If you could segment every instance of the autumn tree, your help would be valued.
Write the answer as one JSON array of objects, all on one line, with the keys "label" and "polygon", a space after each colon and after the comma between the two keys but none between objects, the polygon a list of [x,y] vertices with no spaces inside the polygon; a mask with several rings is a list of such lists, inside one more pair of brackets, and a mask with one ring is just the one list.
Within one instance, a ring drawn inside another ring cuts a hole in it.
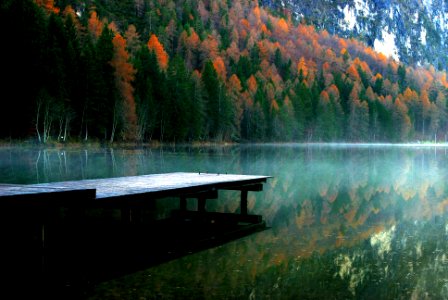
[{"label": "autumn tree", "polygon": [[[446,73],[437,71],[433,66],[410,67],[386,57],[354,39],[344,39],[302,23],[297,26],[292,25],[289,12],[283,17],[274,16],[253,1],[183,1],[126,1],[107,10],[97,3],[98,13],[93,9],[86,10],[75,1],[31,0],[4,1],[0,6],[0,25],[6,28],[4,40],[9,42],[2,49],[5,58],[1,87],[5,94],[15,98],[4,97],[0,114],[0,138],[37,136],[41,141],[56,138],[60,141],[75,137],[105,141],[128,139],[171,141],[188,141],[209,139],[226,140],[320,140],[333,141],[345,139],[356,141],[375,140],[394,141],[439,136],[447,130],[445,97],[448,84]],[[70,3],[61,13],[54,3],[61,6]],[[140,40],[140,35],[149,37],[148,42]]]},{"label": "autumn tree", "polygon": [[104,25],[99,19],[96,11],[92,11],[90,14],[90,17],[88,21],[88,29],[90,33],[93,37],[94,39],[98,39],[102,32]]},{"label": "autumn tree", "polygon": [[307,78],[308,74],[308,68],[305,61],[304,57],[302,56],[299,61],[297,65],[297,71],[299,75],[299,81],[303,81],[303,79]]},{"label": "autumn tree", "polygon": [[395,136],[396,140],[401,141],[403,141],[407,139],[411,128],[411,121],[407,113],[408,113],[408,109],[406,106],[398,96],[395,100],[393,108],[393,121],[395,129]]},{"label": "autumn tree", "polygon": [[[111,64],[114,69],[115,81],[116,87],[119,93],[119,97],[117,97],[118,102],[115,103],[114,115],[114,119],[121,117],[123,120],[123,135],[126,140],[135,140],[137,136],[137,119],[134,95],[134,89],[131,82],[134,80],[135,70],[129,61],[129,54],[126,49],[126,41],[119,33],[114,36],[112,43],[114,47],[114,53],[111,62]],[[114,130],[112,133],[111,139],[113,142],[114,134]]]},{"label": "autumn tree", "polygon": [[124,36],[126,41],[126,49],[131,57],[135,56],[135,55],[138,50],[140,46],[140,42],[139,39],[140,37],[138,31],[137,33],[136,27],[132,24],[130,25],[129,25],[126,31]]},{"label": "autumn tree", "polygon": [[227,85],[227,93],[230,101],[233,105],[234,109],[234,118],[233,122],[235,125],[235,130],[236,138],[240,137],[241,128],[240,127],[242,118],[243,110],[243,104],[241,95],[242,89],[241,81],[239,79],[234,73],[229,79]]},{"label": "autumn tree", "polygon": [[168,55],[164,49],[163,45],[160,43],[156,35],[152,34],[147,44],[149,49],[154,52],[157,58],[157,62],[161,70],[166,71],[166,70],[168,66]]},{"label": "autumn tree", "polygon": [[281,38],[285,38],[289,31],[289,27],[285,19],[281,18],[277,21],[276,32],[276,34]]},{"label": "autumn tree", "polygon": [[61,11],[60,10],[59,8],[55,6],[54,0],[35,0],[36,3],[40,6],[44,8],[48,13],[52,13],[57,14]]},{"label": "autumn tree", "polygon": [[213,65],[220,80],[224,82],[226,81],[227,77],[226,67],[224,61],[221,57],[218,57],[213,60]]}]

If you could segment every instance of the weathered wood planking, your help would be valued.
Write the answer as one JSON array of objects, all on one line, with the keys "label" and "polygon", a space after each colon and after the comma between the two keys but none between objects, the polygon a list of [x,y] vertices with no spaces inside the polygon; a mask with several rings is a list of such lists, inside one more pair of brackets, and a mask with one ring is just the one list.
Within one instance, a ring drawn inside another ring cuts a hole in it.
[{"label": "weathered wood planking", "polygon": [[[85,189],[96,189],[96,200],[115,200],[119,201],[123,198],[135,198],[139,196],[143,196],[147,199],[174,196],[186,195],[223,189],[243,190],[249,188],[253,185],[260,184],[266,181],[271,176],[240,175],[199,173],[190,173],[179,172],[175,173],[157,174],[148,175],[86,180],[48,183],[44,184],[28,185],[27,189],[37,188],[44,189],[70,189],[74,190]],[[0,198],[2,193],[0,191]]]},{"label": "weathered wood planking", "polygon": [[49,205],[58,206],[62,206],[67,205],[72,206],[83,205],[88,201],[95,199],[96,193],[95,189],[79,187],[79,188],[55,186],[28,185],[4,184],[0,184],[0,205],[27,206],[45,206]]}]

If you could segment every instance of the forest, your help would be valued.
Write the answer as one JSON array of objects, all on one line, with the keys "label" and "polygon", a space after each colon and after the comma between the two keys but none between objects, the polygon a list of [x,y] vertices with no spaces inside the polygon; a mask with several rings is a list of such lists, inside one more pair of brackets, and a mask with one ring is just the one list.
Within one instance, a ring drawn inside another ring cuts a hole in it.
[{"label": "forest", "polygon": [[438,71],[431,65],[412,67],[391,59],[354,39],[343,39],[324,30],[319,31],[304,21],[293,20],[288,12],[273,12],[252,0],[84,0],[3,0],[0,4],[0,24],[5,30],[0,52],[3,58],[1,81],[0,140],[33,140],[39,143],[75,141],[185,142],[342,142],[397,142],[446,140],[448,83],[445,72]]}]

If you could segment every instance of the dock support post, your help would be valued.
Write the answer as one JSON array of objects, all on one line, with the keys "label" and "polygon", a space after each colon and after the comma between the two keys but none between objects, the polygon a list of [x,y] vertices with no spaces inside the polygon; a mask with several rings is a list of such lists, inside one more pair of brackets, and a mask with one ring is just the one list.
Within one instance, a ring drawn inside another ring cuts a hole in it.
[{"label": "dock support post", "polygon": [[248,197],[248,190],[242,190],[241,193],[241,202],[240,206],[241,214],[243,215],[247,215],[248,213],[247,205],[248,203],[247,199]]},{"label": "dock support post", "polygon": [[180,210],[182,211],[186,211],[187,207],[187,201],[186,197],[182,195],[181,197],[180,195]]},{"label": "dock support post", "polygon": [[206,198],[207,197],[201,196],[199,197],[198,198],[198,211],[201,212],[205,212]]}]

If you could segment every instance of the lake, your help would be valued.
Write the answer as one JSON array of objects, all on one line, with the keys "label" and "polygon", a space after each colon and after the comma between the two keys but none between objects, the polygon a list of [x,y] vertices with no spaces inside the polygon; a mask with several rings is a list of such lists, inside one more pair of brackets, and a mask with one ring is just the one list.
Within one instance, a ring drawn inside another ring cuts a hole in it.
[{"label": "lake", "polygon": [[[249,213],[261,214],[270,228],[218,247],[200,252],[98,285],[87,295],[92,299],[358,299],[448,299],[448,293],[448,151],[448,147],[391,145],[251,145],[211,147],[120,148],[62,149],[39,149],[20,147],[0,147],[0,183],[30,183],[124,176],[178,171],[270,175],[275,178],[269,179],[261,193],[249,193],[248,203]],[[234,212],[239,208],[239,200],[234,192],[223,192],[218,200],[209,205],[215,211]]]}]

